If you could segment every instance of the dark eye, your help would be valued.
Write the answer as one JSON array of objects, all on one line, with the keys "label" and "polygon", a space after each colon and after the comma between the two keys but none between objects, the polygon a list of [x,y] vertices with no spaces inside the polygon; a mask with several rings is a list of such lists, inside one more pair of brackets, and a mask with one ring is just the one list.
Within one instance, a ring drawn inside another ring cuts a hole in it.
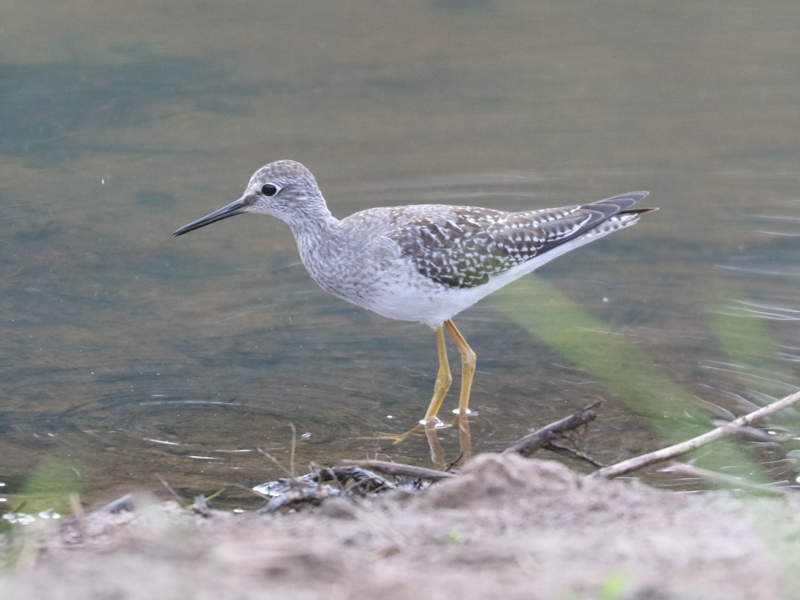
[{"label": "dark eye", "polygon": [[276,186],[272,184],[268,183],[263,185],[261,189],[261,193],[266,196],[272,196],[276,194],[278,190]]}]

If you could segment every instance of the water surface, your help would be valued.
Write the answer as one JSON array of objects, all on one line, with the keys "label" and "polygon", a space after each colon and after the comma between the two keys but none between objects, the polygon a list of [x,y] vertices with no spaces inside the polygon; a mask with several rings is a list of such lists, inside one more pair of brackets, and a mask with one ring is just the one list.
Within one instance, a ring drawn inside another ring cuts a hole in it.
[{"label": "water surface", "polygon": [[[431,460],[422,436],[396,447],[362,438],[409,428],[425,411],[435,373],[435,336],[422,325],[391,322],[321,293],[302,269],[286,225],[268,218],[238,217],[174,240],[172,230],[237,197],[252,171],[266,161],[293,157],[314,169],[333,212],[340,216],[374,205],[439,202],[517,209],[584,202],[636,189],[651,189],[650,204],[662,208],[637,226],[558,260],[539,271],[540,278],[689,397],[737,415],[795,390],[800,380],[800,261],[799,45],[800,8],[793,2],[716,2],[504,3],[486,2],[338,3],[245,2],[213,4],[184,0],[170,3],[19,3],[6,7],[0,67],[0,311],[0,494],[12,500],[39,471],[57,465],[88,502],[100,501],[130,487],[159,488],[157,472],[186,496],[234,484],[249,486],[282,474],[256,447],[287,462],[291,423],[298,429],[297,466],[382,453],[421,464]],[[480,357],[472,401],[480,415],[471,423],[474,451],[497,450],[523,434],[598,398],[606,401],[583,446],[605,462],[620,459],[664,442],[658,427],[593,373],[514,316],[544,310],[523,281],[504,291],[515,309],[484,301],[455,320]],[[779,480],[796,476],[780,451],[749,444],[744,451]],[[451,459],[459,452],[451,429],[440,440]]]}]

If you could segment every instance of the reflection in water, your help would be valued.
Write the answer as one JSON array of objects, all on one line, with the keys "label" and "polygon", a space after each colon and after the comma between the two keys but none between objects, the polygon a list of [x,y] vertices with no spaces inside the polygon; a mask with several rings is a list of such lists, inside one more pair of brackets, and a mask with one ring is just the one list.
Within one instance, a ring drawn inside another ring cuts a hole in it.
[{"label": "reflection in water", "polygon": [[467,417],[459,413],[458,417],[459,425],[458,429],[459,437],[460,461],[466,461],[470,459],[472,455],[472,444],[469,420]]},{"label": "reflection in water", "polygon": [[443,470],[446,468],[447,462],[445,458],[445,454],[437,433],[437,426],[433,423],[427,423],[423,425],[425,437],[429,447],[431,463],[438,469]]},{"label": "reflection in water", "polygon": [[437,468],[441,470],[447,470],[454,465],[463,463],[469,459],[472,455],[472,448],[469,418],[464,414],[458,411],[456,422],[458,433],[458,443],[459,453],[457,457],[449,461],[446,458],[445,452],[438,435],[440,427],[437,427],[435,423],[428,423],[418,426],[422,428],[429,448],[431,463]]},{"label": "reflection in water", "polygon": [[[725,411],[738,415],[785,393],[800,382],[797,224],[800,151],[797,140],[800,49],[794,29],[769,24],[794,22],[794,3],[750,3],[733,4],[710,20],[702,3],[667,3],[655,11],[581,1],[567,9],[557,3],[486,4],[481,11],[450,10],[441,4],[385,5],[380,11],[297,2],[285,21],[250,5],[188,3],[177,20],[154,5],[113,2],[113,10],[97,12],[91,3],[53,4],[48,20],[21,2],[5,13],[0,72],[0,183],[0,475],[3,497],[12,508],[46,465],[62,465],[85,500],[98,502],[134,487],[160,488],[155,472],[186,498],[231,484],[253,484],[282,474],[254,448],[284,456],[296,425],[298,466],[383,453],[400,462],[427,463],[466,447],[460,427],[435,432],[443,452],[433,453],[427,435],[413,436],[402,444],[362,439],[415,421],[431,390],[432,339],[426,329],[380,319],[318,292],[299,265],[292,238],[279,222],[226,225],[179,246],[169,237],[173,227],[205,207],[233,200],[255,165],[289,155],[313,167],[338,217],[370,206],[445,202],[516,210],[581,202],[625,189],[652,189],[658,217],[546,266],[539,280],[521,279],[494,303],[481,303],[464,313],[458,325],[481,358],[471,402],[481,414],[471,421],[473,451],[499,450],[525,433],[600,397],[607,401],[583,442],[599,460],[609,463],[655,446],[678,430],[703,428]],[[739,453],[775,479],[794,479],[794,465],[768,448],[737,441]],[[538,280],[560,293],[552,309],[539,301]],[[794,415],[779,415],[772,424],[794,430]],[[248,498],[230,486],[226,496],[237,505]]]}]

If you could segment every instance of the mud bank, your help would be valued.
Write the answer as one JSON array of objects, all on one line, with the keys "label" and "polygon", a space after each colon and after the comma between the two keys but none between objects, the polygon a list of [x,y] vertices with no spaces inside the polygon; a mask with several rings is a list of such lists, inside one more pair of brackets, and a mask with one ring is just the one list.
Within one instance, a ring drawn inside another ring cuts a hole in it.
[{"label": "mud bank", "polygon": [[589,479],[557,463],[504,455],[482,455],[472,460],[459,477],[440,482],[421,493],[396,492],[355,502],[337,497],[308,512],[268,515],[216,513],[207,518],[161,504],[117,514],[93,513],[37,540],[29,540],[14,571],[0,577],[0,598],[116,600],[150,599],[361,598],[500,598],[551,599],[580,598],[796,598],[800,558],[800,502],[793,498],[735,498],[726,492],[682,494],[654,489],[640,483]]}]

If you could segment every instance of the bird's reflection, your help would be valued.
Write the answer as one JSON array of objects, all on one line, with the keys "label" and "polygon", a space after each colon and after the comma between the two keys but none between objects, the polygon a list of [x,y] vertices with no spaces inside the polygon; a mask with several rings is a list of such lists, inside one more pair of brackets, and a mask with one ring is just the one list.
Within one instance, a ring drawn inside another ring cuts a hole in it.
[{"label": "bird's reflection", "polygon": [[[471,438],[469,416],[476,413],[455,411],[457,416],[453,422],[445,424],[438,419],[434,422],[420,423],[411,429],[401,434],[383,433],[373,436],[363,436],[355,439],[374,440],[391,440],[393,445],[403,443],[421,433],[425,435],[428,444],[431,462],[436,469],[447,470],[458,464],[462,464],[472,456]],[[439,438],[439,432],[448,429],[453,426],[458,426],[459,454],[449,462]]]},{"label": "bird's reflection", "polygon": [[439,429],[432,422],[422,426],[429,447],[430,457],[434,467],[441,470],[446,470],[454,464],[466,462],[472,455],[470,425],[468,416],[467,416],[459,411],[456,421],[458,427],[459,449],[459,456],[448,464],[445,453],[438,436]]}]

